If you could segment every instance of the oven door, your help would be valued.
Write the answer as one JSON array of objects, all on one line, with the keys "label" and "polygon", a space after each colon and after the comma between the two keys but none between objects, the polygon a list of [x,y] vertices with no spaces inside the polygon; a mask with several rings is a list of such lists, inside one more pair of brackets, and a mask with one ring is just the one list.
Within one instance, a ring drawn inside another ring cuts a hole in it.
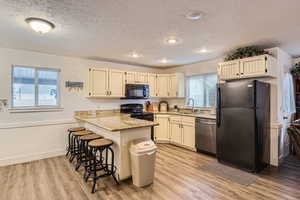
[{"label": "oven door", "polygon": [[126,88],[125,93],[126,99],[145,99],[149,98],[149,87],[148,85],[136,84],[126,84]]}]

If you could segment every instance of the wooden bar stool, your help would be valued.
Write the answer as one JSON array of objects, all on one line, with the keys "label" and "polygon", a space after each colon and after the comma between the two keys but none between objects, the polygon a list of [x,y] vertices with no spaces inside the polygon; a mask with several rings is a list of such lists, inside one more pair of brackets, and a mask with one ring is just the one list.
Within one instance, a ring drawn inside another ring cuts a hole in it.
[{"label": "wooden bar stool", "polygon": [[[103,138],[103,137],[97,134],[91,134],[87,135],[81,136],[79,138],[79,154],[77,154],[77,163],[75,169],[77,171],[83,163],[85,168],[85,170],[88,164],[89,163],[87,163],[89,159],[88,154],[88,142],[93,141],[91,140],[99,139]],[[86,175],[86,172],[85,173]],[[84,176],[85,178],[85,175]]]},{"label": "wooden bar stool", "polygon": [[[119,183],[115,175],[116,169],[115,165],[114,164],[114,152],[111,147],[113,143],[113,141],[106,139],[98,139],[91,141],[88,143],[89,151],[91,158],[89,162],[90,163],[88,168],[87,169],[88,172],[87,177],[92,176],[93,178],[93,182],[92,193],[94,193],[95,192],[96,182],[99,178],[108,176],[112,176],[117,184],[119,184]],[[111,158],[109,162],[108,156],[110,151]],[[101,175],[97,175],[98,170],[102,172]]]},{"label": "wooden bar stool", "polygon": [[88,130],[83,130],[81,131],[73,132],[71,135],[71,139],[73,146],[72,144],[71,155],[69,161],[72,162],[73,162],[74,159],[79,152],[79,137],[86,135],[93,134],[93,132]]},{"label": "wooden bar stool", "polygon": [[71,146],[73,145],[71,141],[71,134],[74,132],[85,130],[85,128],[83,127],[72,127],[74,128],[69,128],[68,131],[68,143],[66,156],[67,156],[69,155],[71,150]]}]

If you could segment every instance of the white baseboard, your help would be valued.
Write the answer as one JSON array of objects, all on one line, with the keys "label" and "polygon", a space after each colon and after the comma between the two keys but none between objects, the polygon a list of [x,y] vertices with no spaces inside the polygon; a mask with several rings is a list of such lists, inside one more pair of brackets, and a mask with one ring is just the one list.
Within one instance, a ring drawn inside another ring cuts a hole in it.
[{"label": "white baseboard", "polygon": [[18,156],[5,158],[0,159],[0,166],[4,166],[16,164],[28,162],[36,160],[38,160],[53,157],[64,155],[66,152],[66,150],[64,149],[60,149],[58,150],[53,151],[49,152],[46,152],[35,154],[26,155],[22,156]]}]

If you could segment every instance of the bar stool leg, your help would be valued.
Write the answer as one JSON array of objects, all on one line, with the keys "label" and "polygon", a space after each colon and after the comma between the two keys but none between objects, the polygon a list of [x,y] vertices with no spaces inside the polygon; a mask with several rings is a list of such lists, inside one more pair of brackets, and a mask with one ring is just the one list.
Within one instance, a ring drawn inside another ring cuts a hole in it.
[{"label": "bar stool leg", "polygon": [[95,191],[95,190],[97,179],[97,164],[96,160],[97,148],[94,153],[94,163],[93,164],[94,166],[93,171],[94,173],[93,176],[94,174],[93,181],[92,193],[96,192]]},{"label": "bar stool leg", "polygon": [[120,185],[119,184],[119,182],[116,177],[115,174],[116,171],[114,165],[114,151],[110,148],[112,147],[108,147],[108,148],[111,152],[111,160],[112,158],[111,167],[111,176],[112,174],[114,181],[115,179],[116,184]]},{"label": "bar stool leg", "polygon": [[76,147],[77,149],[76,144],[76,138],[77,137],[73,136],[72,141],[73,146],[72,147],[71,156],[69,160],[71,163],[72,163],[75,157],[76,153]]},{"label": "bar stool leg", "polygon": [[76,157],[76,162],[75,169],[77,172],[79,168],[80,168],[82,160],[82,141],[81,143],[79,138],[78,137],[76,142],[77,142],[78,149],[78,153]]},{"label": "bar stool leg", "polygon": [[67,157],[70,153],[71,147],[71,132],[69,132],[68,137],[68,143],[67,152],[65,156]]}]

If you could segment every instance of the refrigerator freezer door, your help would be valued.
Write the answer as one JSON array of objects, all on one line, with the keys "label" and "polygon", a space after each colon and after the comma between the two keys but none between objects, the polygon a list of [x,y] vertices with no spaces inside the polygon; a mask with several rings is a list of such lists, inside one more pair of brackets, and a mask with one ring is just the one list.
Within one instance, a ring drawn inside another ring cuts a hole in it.
[{"label": "refrigerator freezer door", "polygon": [[216,139],[217,137],[217,157],[220,162],[228,163],[237,166],[235,167],[243,168],[250,171],[256,171],[255,151],[256,147],[255,142],[256,135],[255,126],[255,110],[246,108],[222,108],[220,119],[221,123],[217,130]]},{"label": "refrigerator freezer door", "polygon": [[221,93],[217,95],[219,95],[220,101],[221,108],[239,107],[250,108],[254,108],[255,106],[255,94],[254,96],[255,88],[255,81],[240,81],[238,82],[232,82],[224,84],[220,84],[218,92]]}]

